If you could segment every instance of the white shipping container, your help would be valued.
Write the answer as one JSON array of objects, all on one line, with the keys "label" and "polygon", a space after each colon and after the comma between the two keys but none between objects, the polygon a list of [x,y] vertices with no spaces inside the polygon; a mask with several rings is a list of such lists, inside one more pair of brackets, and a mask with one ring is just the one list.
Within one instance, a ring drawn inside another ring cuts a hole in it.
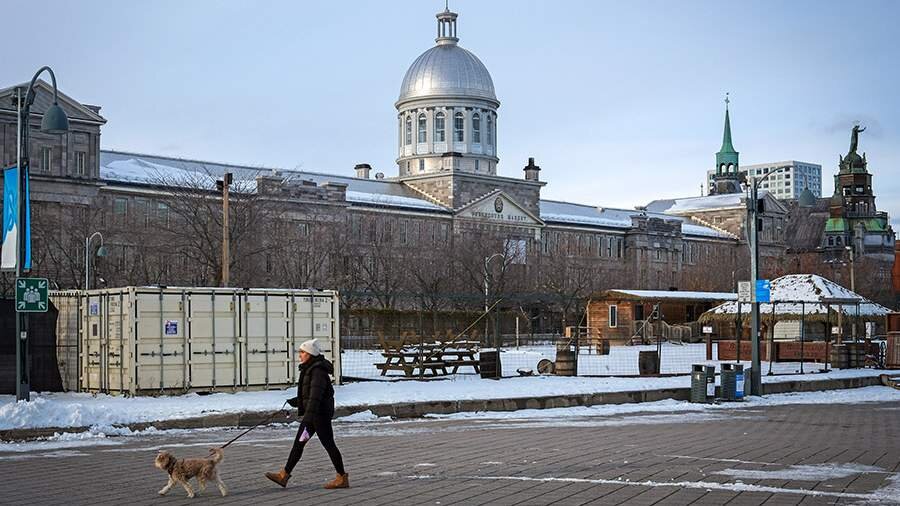
[{"label": "white shipping container", "polygon": [[339,301],[336,291],[269,289],[125,287],[105,290],[51,292],[51,299],[60,312],[57,328],[58,350],[64,350],[59,366],[66,388],[80,391],[138,394],[279,388],[296,384],[298,369],[297,351],[303,341],[316,337],[326,357],[335,364],[335,382],[340,382]]}]

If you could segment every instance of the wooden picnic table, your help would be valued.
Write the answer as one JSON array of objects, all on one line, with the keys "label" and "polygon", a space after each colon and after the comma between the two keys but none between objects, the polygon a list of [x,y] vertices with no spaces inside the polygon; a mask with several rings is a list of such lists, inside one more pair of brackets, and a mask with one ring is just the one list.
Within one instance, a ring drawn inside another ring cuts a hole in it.
[{"label": "wooden picnic table", "polygon": [[[479,370],[478,361],[475,356],[478,352],[479,341],[421,342],[415,342],[415,338],[405,336],[398,338],[380,338],[383,350],[382,355],[386,361],[375,365],[381,371],[381,375],[385,376],[389,370],[398,370],[403,372],[405,376],[411,377],[418,371],[419,375],[437,376],[457,373],[459,368],[465,366],[472,366],[477,374]],[[448,374],[448,368],[453,369]]]}]

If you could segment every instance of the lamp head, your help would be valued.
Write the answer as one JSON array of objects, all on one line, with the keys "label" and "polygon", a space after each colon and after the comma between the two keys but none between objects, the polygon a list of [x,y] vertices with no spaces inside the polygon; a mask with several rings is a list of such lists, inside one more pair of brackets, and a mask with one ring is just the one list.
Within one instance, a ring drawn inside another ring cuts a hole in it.
[{"label": "lamp head", "polygon": [[105,247],[101,245],[98,249],[96,255],[98,257],[104,257],[108,256],[108,251]]},{"label": "lamp head", "polygon": [[68,132],[69,128],[69,122],[67,116],[61,107],[56,103],[52,104],[44,114],[41,124],[41,131],[45,133],[58,135]]}]

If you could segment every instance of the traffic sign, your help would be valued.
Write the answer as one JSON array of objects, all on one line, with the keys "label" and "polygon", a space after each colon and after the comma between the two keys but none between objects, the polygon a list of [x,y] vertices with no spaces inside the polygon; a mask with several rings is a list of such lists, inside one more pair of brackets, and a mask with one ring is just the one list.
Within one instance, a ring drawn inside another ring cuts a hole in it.
[{"label": "traffic sign", "polygon": [[756,283],[755,297],[755,301],[759,303],[769,303],[771,296],[771,284],[770,280],[757,280]]},{"label": "traffic sign", "polygon": [[747,303],[752,302],[752,285],[750,281],[739,281],[738,284],[738,301]]},{"label": "traffic sign", "polygon": [[16,278],[16,312],[47,312],[49,304],[48,299],[49,284],[47,278]]}]

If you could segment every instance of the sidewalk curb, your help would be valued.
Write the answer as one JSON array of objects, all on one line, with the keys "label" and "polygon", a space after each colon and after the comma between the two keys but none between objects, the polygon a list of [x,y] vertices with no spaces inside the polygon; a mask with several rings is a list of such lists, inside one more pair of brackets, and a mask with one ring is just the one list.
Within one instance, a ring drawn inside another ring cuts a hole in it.
[{"label": "sidewalk curb", "polygon": [[[613,404],[651,402],[670,399],[677,400],[690,400],[690,388],[663,389],[631,391],[505,399],[442,401],[428,401],[404,403],[343,406],[336,408],[335,417],[339,418],[360,412],[369,411],[378,416],[389,416],[395,418],[417,418],[429,414],[449,414],[463,412],[492,411],[513,411],[523,409],[544,409]],[[216,414],[199,417],[115,425],[135,431],[141,431],[151,428],[159,430],[225,427],[249,427],[266,420],[273,411]],[[838,378],[807,381],[784,381],[763,384],[764,394],[770,394],[848,389],[882,385],[878,375],[870,377]],[[58,428],[14,429],[0,430],[0,441],[20,441],[49,437],[62,432],[76,433],[88,431],[90,427],[66,427]],[[289,423],[295,421],[293,413],[274,416],[270,423]]]}]

